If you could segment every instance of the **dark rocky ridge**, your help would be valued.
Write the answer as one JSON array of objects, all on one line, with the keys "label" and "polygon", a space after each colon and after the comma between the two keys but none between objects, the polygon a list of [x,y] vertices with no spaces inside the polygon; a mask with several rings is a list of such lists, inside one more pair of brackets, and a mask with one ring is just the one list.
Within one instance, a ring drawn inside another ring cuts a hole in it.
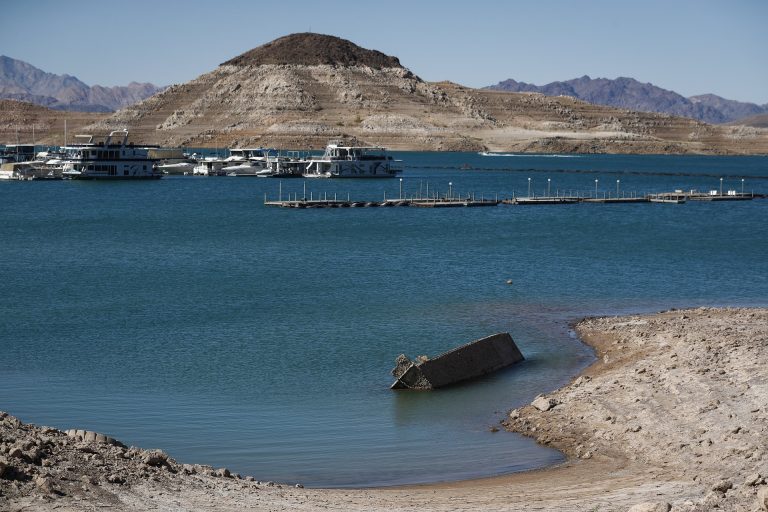
[{"label": "dark rocky ridge", "polygon": [[402,68],[398,58],[390,56],[378,51],[365,49],[347,40],[333,36],[313,33],[297,33],[279,38],[273,41],[253,49],[225,62],[223,65],[248,66],[255,66],[268,64],[279,65],[328,65],[351,66],[367,66],[375,69],[388,68]]}]

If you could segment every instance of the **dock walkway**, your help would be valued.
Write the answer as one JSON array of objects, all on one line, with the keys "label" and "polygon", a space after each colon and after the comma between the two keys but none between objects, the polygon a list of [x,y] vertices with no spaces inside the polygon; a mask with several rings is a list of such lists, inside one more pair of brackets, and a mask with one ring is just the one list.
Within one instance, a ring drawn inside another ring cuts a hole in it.
[{"label": "dock walkway", "polygon": [[407,199],[386,199],[382,201],[361,201],[326,199],[298,199],[271,201],[264,201],[265,206],[275,206],[289,208],[338,208],[361,207],[410,207],[433,208],[466,207],[497,206],[500,202],[495,200],[464,198],[411,198]]},{"label": "dock walkway", "polygon": [[461,196],[401,197],[394,199],[385,198],[381,201],[361,200],[352,200],[348,195],[346,200],[338,200],[335,193],[332,199],[328,199],[329,193],[314,199],[311,193],[309,199],[293,194],[287,199],[282,199],[282,192],[277,200],[268,200],[265,193],[264,206],[305,209],[310,208],[407,207],[434,208],[479,207],[505,205],[517,206],[540,205],[558,205],[588,203],[599,204],[656,203],[682,204],[688,201],[743,201],[758,198],[765,198],[765,194],[740,194],[716,195],[691,192],[687,193],[677,190],[673,192],[614,197],[576,196],[540,196],[526,197],[514,196],[510,198],[498,199],[477,198],[472,194]]}]

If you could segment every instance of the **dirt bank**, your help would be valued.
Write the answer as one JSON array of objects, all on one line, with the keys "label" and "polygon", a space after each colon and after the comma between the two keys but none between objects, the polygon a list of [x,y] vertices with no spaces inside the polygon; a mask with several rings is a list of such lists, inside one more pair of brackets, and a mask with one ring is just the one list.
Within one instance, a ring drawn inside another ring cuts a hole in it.
[{"label": "dirt bank", "polygon": [[360,510],[383,511],[410,510],[659,510],[690,511],[717,509],[739,511],[768,510],[768,369],[768,309],[698,309],[649,315],[585,320],[577,326],[578,333],[597,350],[599,360],[569,385],[511,413],[506,426],[563,451],[570,457],[566,464],[546,470],[472,481],[391,489],[343,490],[308,489],[262,482],[207,466],[180,464],[162,452],[128,448],[108,438],[80,431],[64,431],[25,424],[0,412],[0,510],[219,510]]}]

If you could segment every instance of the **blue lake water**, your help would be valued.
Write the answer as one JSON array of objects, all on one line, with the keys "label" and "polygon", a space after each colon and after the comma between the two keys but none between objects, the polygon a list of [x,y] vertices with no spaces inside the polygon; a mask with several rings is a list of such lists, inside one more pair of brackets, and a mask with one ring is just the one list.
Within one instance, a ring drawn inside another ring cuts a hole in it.
[{"label": "blue lake water", "polygon": [[[277,198],[278,180],[170,177],[154,182],[0,182],[0,408],[33,423],[106,432],[128,444],[163,448],[179,461],[224,467],[265,480],[299,482],[311,486],[367,486],[454,480],[529,469],[562,461],[561,455],[514,434],[491,431],[508,410],[566,382],[592,361],[592,354],[569,332],[569,322],[586,315],[644,312],[700,305],[767,305],[768,297],[768,200],[722,203],[579,205],[453,209],[375,208],[297,210],[264,207],[264,194]],[[527,195],[529,177],[533,193],[594,193],[596,179],[599,194],[628,194],[693,189],[731,189],[768,193],[768,157],[550,156],[485,157],[470,153],[404,153],[403,195],[432,191],[489,196]],[[500,331],[510,331],[527,359],[523,364],[475,382],[429,393],[390,392],[390,370],[398,353],[435,355],[466,341]],[[382,181],[307,180],[307,193],[366,199],[399,196],[398,179]],[[282,180],[282,194],[303,193],[304,180]]]}]

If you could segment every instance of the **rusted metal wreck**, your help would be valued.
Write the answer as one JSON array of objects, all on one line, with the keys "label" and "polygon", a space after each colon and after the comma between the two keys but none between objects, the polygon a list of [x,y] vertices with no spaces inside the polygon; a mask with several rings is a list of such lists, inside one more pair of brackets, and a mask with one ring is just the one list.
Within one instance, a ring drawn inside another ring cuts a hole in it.
[{"label": "rusted metal wreck", "polygon": [[419,358],[415,363],[402,353],[396,359],[396,367],[391,371],[396,380],[390,389],[404,389],[431,390],[490,373],[519,362],[524,358],[509,333],[498,333],[460,346],[431,359],[427,358]]}]

